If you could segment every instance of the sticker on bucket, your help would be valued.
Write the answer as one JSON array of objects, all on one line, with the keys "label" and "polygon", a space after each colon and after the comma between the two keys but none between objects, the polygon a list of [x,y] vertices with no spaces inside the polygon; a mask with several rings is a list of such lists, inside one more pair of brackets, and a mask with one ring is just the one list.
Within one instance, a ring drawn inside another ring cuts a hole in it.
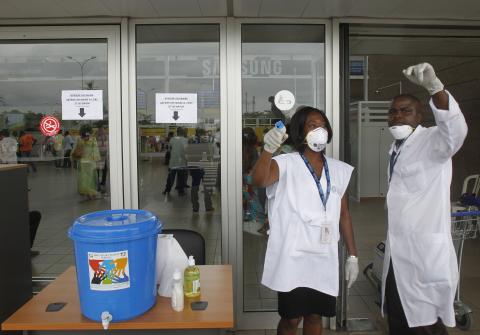
[{"label": "sticker on bucket", "polygon": [[130,277],[128,261],[128,250],[123,251],[102,253],[96,252],[88,252],[90,290],[101,291],[110,291],[124,289],[130,287]]}]

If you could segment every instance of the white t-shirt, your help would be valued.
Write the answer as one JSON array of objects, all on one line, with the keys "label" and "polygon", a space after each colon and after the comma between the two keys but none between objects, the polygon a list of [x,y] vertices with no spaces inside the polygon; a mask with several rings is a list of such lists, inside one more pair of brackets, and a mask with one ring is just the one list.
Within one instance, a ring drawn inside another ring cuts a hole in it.
[{"label": "white t-shirt", "polygon": [[[268,207],[270,231],[262,280],[262,284],[276,291],[287,292],[299,287],[308,287],[333,296],[338,296],[339,275],[338,256],[338,241],[340,236],[339,227],[341,200],[348,186],[353,167],[345,163],[332,158],[326,157],[331,181],[331,191],[325,212],[315,181],[298,152],[273,157],[279,166],[279,181],[267,188]],[[321,180],[323,191],[326,196],[326,178],[323,170]]]}]

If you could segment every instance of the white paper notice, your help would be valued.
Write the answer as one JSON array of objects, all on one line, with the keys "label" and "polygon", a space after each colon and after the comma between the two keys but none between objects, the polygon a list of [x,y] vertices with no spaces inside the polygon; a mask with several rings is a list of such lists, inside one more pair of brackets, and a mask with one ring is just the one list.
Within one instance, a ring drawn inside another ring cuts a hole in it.
[{"label": "white paper notice", "polygon": [[156,93],[156,123],[197,123],[197,94],[171,93]]},{"label": "white paper notice", "polygon": [[103,90],[62,90],[62,120],[103,120]]}]

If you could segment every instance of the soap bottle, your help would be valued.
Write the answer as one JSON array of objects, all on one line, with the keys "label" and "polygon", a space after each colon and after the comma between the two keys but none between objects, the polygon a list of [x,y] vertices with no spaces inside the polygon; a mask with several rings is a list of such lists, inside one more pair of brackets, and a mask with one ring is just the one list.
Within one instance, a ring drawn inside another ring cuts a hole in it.
[{"label": "soap bottle", "polygon": [[171,305],[174,310],[178,312],[182,311],[184,308],[184,300],[183,285],[182,278],[180,270],[176,269],[175,270],[173,274],[172,290],[171,299]]},{"label": "soap bottle", "polygon": [[187,298],[192,298],[200,296],[200,273],[199,268],[195,265],[195,261],[194,257],[190,254],[188,261],[188,266],[185,270],[184,275],[184,293]]}]

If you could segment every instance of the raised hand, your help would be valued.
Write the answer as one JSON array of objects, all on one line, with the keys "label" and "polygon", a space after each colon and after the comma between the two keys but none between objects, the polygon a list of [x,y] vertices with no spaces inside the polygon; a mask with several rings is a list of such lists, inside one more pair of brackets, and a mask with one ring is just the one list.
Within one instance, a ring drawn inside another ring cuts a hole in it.
[{"label": "raised hand", "polygon": [[444,86],[442,82],[438,79],[432,66],[428,63],[422,63],[409,67],[403,70],[403,75],[413,83],[414,83],[423,87],[429,91],[430,95],[434,96],[433,95],[443,90]]}]

